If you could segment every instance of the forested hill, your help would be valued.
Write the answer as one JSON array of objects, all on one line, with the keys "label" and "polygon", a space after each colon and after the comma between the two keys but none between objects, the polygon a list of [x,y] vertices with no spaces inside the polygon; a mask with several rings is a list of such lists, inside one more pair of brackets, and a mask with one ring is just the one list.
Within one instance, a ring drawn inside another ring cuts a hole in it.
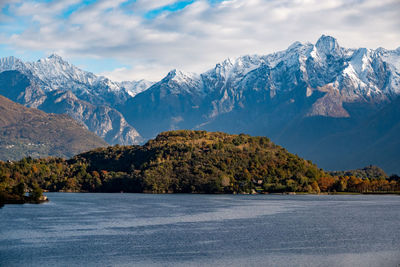
[{"label": "forested hill", "polygon": [[143,146],[121,147],[112,147],[96,150],[77,156],[70,161],[70,164],[85,163],[89,172],[95,171],[120,172],[128,173],[140,179],[143,190],[154,192],[250,192],[254,188],[254,183],[273,191],[310,191],[313,182],[325,174],[317,166],[288,152],[281,147],[274,144],[266,137],[252,137],[248,135],[231,135],[219,132],[193,131],[182,130],[161,133],[154,139]]},{"label": "forested hill", "polygon": [[0,191],[11,193],[21,187],[21,182],[29,188],[39,187],[51,191],[90,192],[139,192],[162,193],[230,193],[305,192],[313,193],[339,191],[346,192],[399,191],[400,183],[397,177],[373,179],[350,176],[335,176],[325,172],[312,163],[288,152],[283,148],[274,144],[267,137],[253,137],[244,134],[232,135],[219,132],[213,132],[181,130],[162,133],[142,146],[116,146],[98,149],[78,155],[69,160],[56,158],[36,159],[27,158],[17,162],[0,163]]}]

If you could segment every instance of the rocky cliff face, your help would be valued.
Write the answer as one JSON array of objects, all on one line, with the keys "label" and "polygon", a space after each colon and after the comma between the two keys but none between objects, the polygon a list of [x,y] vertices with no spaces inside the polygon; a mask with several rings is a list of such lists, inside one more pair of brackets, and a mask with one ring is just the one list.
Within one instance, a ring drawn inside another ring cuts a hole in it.
[{"label": "rocky cliff face", "polygon": [[59,90],[48,93],[46,100],[38,107],[44,111],[62,114],[67,114],[74,119],[82,123],[91,131],[111,144],[133,144],[142,142],[143,139],[135,129],[127,123],[122,114],[117,110],[104,105],[94,105],[79,99],[70,91],[61,91]]}]

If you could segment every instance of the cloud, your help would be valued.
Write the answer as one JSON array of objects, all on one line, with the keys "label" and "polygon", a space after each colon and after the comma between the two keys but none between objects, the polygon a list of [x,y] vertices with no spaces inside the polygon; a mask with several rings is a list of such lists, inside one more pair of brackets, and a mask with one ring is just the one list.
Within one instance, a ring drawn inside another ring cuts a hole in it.
[{"label": "cloud", "polygon": [[[159,65],[138,65],[133,66],[130,68],[123,67],[114,69],[110,71],[104,71],[99,73],[99,75],[107,77],[115,81],[124,81],[139,80],[143,77],[148,77],[147,80],[152,81],[157,81],[161,79],[160,78],[165,76],[168,72],[165,66]],[[151,70],[151,74],[149,77],[149,70]],[[157,77],[153,80],[152,77]],[[172,68],[168,68],[169,71]]]},{"label": "cloud", "polygon": [[[152,80],[158,80],[171,69],[176,68],[194,72],[202,72],[228,57],[234,57],[246,54],[265,54],[284,49],[294,41],[313,42],[322,34],[334,35],[341,45],[349,47],[364,47],[375,48],[381,46],[392,49],[400,46],[400,18],[398,14],[400,4],[398,0],[329,0],[323,1],[309,0],[232,0],[219,2],[202,0],[197,0],[181,9],[172,10],[164,7],[178,4],[183,1],[165,0],[139,0],[135,2],[124,0],[99,0],[92,4],[80,6],[80,0],[62,0],[50,2],[36,1],[31,0],[18,3],[10,3],[10,9],[16,20],[23,18],[29,22],[24,31],[2,36],[0,41],[16,49],[39,50],[47,53],[56,52],[69,57],[112,58],[132,67],[103,72],[110,77],[122,80],[146,78]],[[149,18],[145,13],[158,9],[156,16]],[[73,12],[67,16],[62,14],[73,7]]]},{"label": "cloud", "polygon": [[179,1],[175,0],[137,0],[132,4],[132,8],[137,11],[148,11],[156,9],[173,4]]}]

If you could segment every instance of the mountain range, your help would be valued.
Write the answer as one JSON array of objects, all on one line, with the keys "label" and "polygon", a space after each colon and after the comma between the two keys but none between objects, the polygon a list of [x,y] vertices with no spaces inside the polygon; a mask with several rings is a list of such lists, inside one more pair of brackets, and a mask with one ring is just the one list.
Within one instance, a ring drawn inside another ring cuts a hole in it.
[{"label": "mountain range", "polygon": [[60,57],[54,54],[46,58],[33,63],[29,62],[25,63],[14,57],[0,59],[0,93],[12,100],[28,107],[33,107],[48,112],[66,114],[85,125],[90,130],[111,144],[128,144],[137,143],[143,140],[135,129],[125,120],[123,115],[117,110],[112,107],[129,99],[135,90],[131,85],[130,91],[104,77],[99,77],[89,72],[81,70],[65,61]]},{"label": "mountain range", "polygon": [[400,48],[394,50],[341,47],[334,37],[322,35],[315,44],[296,42],[283,51],[265,55],[248,55],[218,63],[215,67],[201,74],[188,73],[173,69],[160,81],[155,83],[146,81],[116,82],[79,69],[56,55],[31,63],[8,57],[0,60],[0,94],[26,106],[38,108],[47,112],[67,114],[86,125],[88,129],[106,140],[109,144],[137,144],[154,137],[161,131],[180,129],[198,129],[267,136],[290,151],[315,162],[320,166],[330,170],[359,168],[371,164],[379,165],[388,172],[400,172],[400,113],[399,109],[400,79]]}]

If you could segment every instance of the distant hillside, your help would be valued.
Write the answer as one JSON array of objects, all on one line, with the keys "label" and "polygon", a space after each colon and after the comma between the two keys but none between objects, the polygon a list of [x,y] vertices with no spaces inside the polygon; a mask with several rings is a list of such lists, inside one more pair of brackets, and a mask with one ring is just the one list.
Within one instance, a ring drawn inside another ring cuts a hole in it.
[{"label": "distant hillside", "polygon": [[341,176],[352,176],[360,178],[377,179],[387,179],[389,176],[380,168],[379,167],[370,165],[361,169],[352,170],[344,171],[337,171],[331,172],[332,175]]},{"label": "distant hillside", "polygon": [[34,157],[38,157],[55,156],[68,158],[78,153],[102,146],[106,146],[107,143],[94,134],[90,132],[71,118],[65,115],[48,114],[36,109],[27,108],[0,95],[0,160],[14,160],[29,156]]}]

